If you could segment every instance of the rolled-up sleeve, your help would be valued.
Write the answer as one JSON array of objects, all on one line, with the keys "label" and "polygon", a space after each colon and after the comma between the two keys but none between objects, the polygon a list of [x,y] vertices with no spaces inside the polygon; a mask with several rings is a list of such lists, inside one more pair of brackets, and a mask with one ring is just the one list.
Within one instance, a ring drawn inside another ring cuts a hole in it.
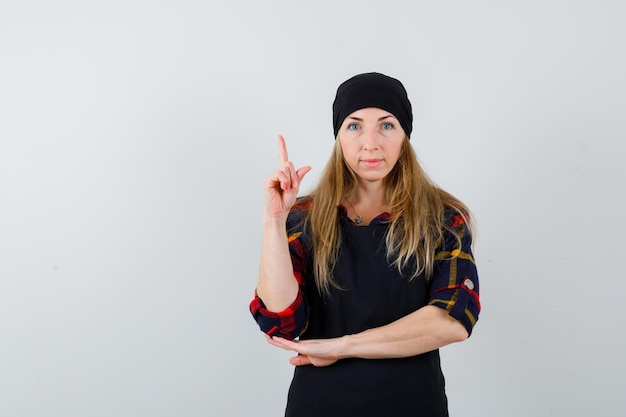
[{"label": "rolled-up sleeve", "polygon": [[[305,257],[305,252],[301,237],[302,237],[302,231],[292,231],[285,237],[288,239],[290,254],[294,272],[294,276],[299,285],[299,291],[297,297],[291,305],[281,312],[273,312],[268,310],[260,297],[255,292],[254,297],[250,304],[250,311],[262,331],[271,336],[279,336],[291,340],[300,336],[306,329],[309,317],[310,307],[304,294],[305,278],[304,280]],[[290,228],[288,220],[288,231]]]},{"label": "rolled-up sleeve", "polygon": [[279,336],[290,340],[299,336],[304,330],[308,315],[305,300],[302,292],[299,292],[297,298],[291,305],[281,312],[274,312],[267,310],[262,300],[255,294],[255,297],[250,304],[250,311],[263,332],[271,336]]},{"label": "rolled-up sleeve", "polygon": [[477,270],[471,247],[472,237],[462,216],[458,214],[451,219],[450,224],[460,238],[460,244],[453,233],[446,232],[435,255],[435,262],[434,273],[430,283],[429,305],[435,305],[448,311],[450,315],[462,323],[470,335],[477,321],[481,308],[479,297],[479,284]]}]

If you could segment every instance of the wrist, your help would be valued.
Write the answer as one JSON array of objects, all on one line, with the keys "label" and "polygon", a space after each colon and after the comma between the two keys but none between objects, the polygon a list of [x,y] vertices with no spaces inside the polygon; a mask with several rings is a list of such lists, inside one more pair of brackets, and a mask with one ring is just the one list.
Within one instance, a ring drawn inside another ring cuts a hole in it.
[{"label": "wrist", "polygon": [[347,359],[353,357],[352,352],[352,348],[354,344],[354,339],[353,335],[345,335],[340,338],[340,347],[338,353],[338,359]]},{"label": "wrist", "polygon": [[264,227],[268,228],[279,228],[282,230],[284,230],[286,223],[287,218],[287,214],[270,214],[266,213],[263,218],[263,223]]}]

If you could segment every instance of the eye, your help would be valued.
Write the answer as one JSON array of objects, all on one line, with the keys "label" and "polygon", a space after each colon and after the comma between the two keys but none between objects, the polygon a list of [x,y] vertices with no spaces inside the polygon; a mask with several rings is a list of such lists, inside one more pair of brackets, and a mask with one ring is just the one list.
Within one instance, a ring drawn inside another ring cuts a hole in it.
[{"label": "eye", "polygon": [[352,123],[347,126],[347,130],[351,131],[355,131],[359,129],[359,125],[355,123]]},{"label": "eye", "polygon": [[385,122],[387,123],[383,123],[381,126],[383,130],[392,130],[394,127],[395,126],[391,123]]}]

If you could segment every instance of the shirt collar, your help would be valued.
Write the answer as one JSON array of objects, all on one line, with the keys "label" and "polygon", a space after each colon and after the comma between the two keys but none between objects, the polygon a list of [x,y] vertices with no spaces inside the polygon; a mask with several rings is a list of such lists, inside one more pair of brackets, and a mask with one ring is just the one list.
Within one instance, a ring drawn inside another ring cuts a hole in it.
[{"label": "shirt collar", "polygon": [[[349,218],[347,213],[347,209],[344,205],[340,204],[338,208],[340,219],[341,224],[346,225],[352,225],[356,226],[356,224],[353,220]],[[386,212],[383,212],[370,221],[369,226],[384,224],[387,224],[391,218],[390,214]]]}]

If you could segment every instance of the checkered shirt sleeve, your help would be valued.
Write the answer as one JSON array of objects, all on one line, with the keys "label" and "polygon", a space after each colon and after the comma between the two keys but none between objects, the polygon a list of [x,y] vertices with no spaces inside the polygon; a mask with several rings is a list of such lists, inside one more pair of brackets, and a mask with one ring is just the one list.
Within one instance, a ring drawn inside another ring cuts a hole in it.
[{"label": "checkered shirt sleeve", "polygon": [[462,215],[458,214],[452,218],[450,224],[456,231],[461,239],[460,244],[451,232],[446,232],[436,252],[434,273],[430,283],[430,291],[428,304],[440,307],[448,311],[450,315],[462,323],[470,335],[477,321],[481,308],[479,297],[479,284],[477,270],[471,247],[472,238]]}]

